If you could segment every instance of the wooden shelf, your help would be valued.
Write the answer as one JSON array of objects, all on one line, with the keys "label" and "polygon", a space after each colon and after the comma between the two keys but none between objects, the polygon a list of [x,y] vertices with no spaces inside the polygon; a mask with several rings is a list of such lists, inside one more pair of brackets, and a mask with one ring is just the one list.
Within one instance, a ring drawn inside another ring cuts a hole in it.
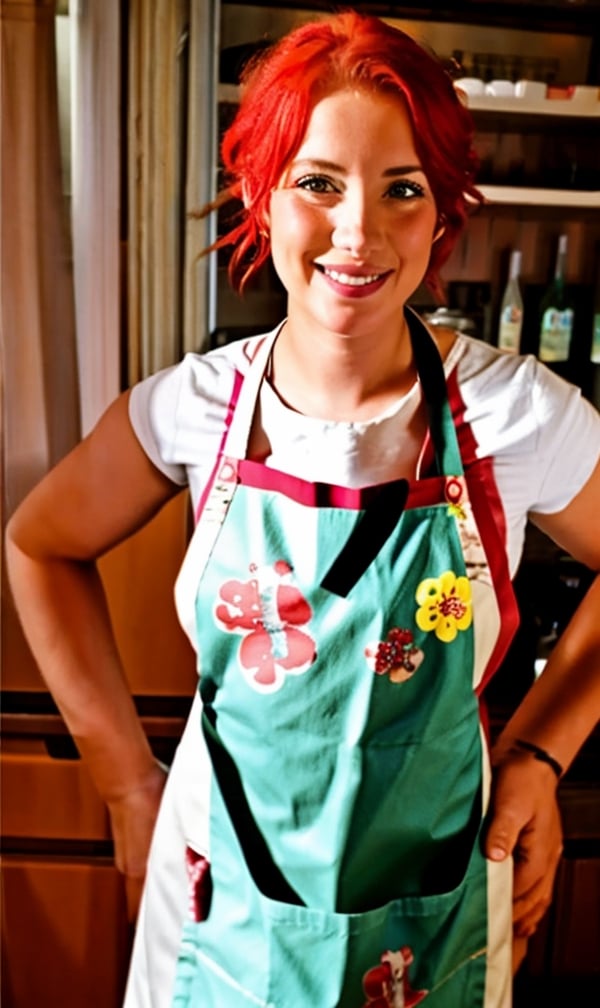
[{"label": "wooden shelf", "polygon": [[478,187],[490,205],[538,206],[600,209],[600,191],[549,189],[527,187],[488,185],[483,184]]},{"label": "wooden shelf", "polygon": [[471,112],[481,111],[499,113],[507,113],[519,115],[539,115],[547,117],[578,118],[600,119],[600,100],[593,103],[589,103],[575,99],[546,99],[542,101],[533,101],[529,99],[516,97],[499,97],[488,95],[468,96],[468,106]]},{"label": "wooden shelf", "polygon": [[[547,99],[540,101],[516,97],[499,97],[489,95],[467,96],[469,111],[507,113],[519,115],[570,118],[600,119],[600,99],[592,103],[576,99]],[[240,99],[240,86],[235,84],[218,83],[218,101],[237,104]]]}]

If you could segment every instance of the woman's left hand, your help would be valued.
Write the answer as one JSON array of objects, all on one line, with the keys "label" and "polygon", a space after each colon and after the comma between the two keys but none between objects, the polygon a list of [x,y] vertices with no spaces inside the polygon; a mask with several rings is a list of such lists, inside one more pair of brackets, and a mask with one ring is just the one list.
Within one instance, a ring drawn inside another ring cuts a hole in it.
[{"label": "woman's left hand", "polygon": [[501,861],[512,854],[514,861],[513,915],[514,934],[516,938],[525,939],[532,935],[551,902],[556,871],[562,852],[562,829],[556,793],[556,777],[550,767],[525,753],[511,752],[503,757],[494,770],[492,796],[484,847],[485,854],[490,860]]}]

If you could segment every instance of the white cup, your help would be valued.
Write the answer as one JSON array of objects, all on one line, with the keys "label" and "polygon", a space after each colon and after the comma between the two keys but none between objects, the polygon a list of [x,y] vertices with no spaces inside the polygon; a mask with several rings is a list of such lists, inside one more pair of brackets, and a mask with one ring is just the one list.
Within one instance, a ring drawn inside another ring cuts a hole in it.
[{"label": "white cup", "polygon": [[600,101],[600,89],[596,86],[589,86],[577,85],[574,89],[573,95],[571,100],[579,107],[594,110]]},{"label": "white cup", "polygon": [[497,80],[493,80],[485,86],[485,94],[498,97],[515,97],[515,86],[511,81],[502,79]]},{"label": "white cup", "polygon": [[454,83],[456,88],[461,90],[469,96],[474,96],[483,95],[485,89],[484,82],[478,78],[465,77],[456,80]]},{"label": "white cup", "polygon": [[544,101],[546,98],[546,84],[542,82],[522,79],[518,81],[515,86],[515,93],[517,97],[535,101]]}]

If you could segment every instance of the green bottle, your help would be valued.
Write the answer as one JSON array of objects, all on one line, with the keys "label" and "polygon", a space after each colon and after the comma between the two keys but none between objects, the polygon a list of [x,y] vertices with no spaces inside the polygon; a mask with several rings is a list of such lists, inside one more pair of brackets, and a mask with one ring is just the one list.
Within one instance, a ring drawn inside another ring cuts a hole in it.
[{"label": "green bottle", "polygon": [[600,411],[600,253],[600,248],[598,248],[596,258],[596,279],[595,283],[592,328],[592,341],[590,358],[593,365],[595,365],[592,370],[592,401]]},{"label": "green bottle", "polygon": [[539,359],[546,362],[563,362],[569,359],[574,317],[573,307],[565,292],[565,271],[567,251],[567,234],[562,234],[559,239],[554,277],[543,296],[540,306],[540,326]]},{"label": "green bottle", "polygon": [[595,364],[600,364],[600,259],[597,260],[596,279],[594,298],[592,333],[591,361]]}]

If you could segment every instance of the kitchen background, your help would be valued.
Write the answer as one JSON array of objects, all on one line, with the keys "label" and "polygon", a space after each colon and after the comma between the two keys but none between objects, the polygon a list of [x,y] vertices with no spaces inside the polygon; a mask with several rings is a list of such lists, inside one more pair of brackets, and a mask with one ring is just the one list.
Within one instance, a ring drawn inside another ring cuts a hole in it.
[{"label": "kitchen background", "polygon": [[[2,525],[27,490],[91,425],[121,388],[182,356],[273,325],[285,311],[282,290],[268,267],[242,301],[227,289],[225,256],[199,257],[224,223],[192,215],[215,193],[219,181],[218,134],[235,109],[239,70],[250,53],[303,19],[326,13],[333,5],[318,2],[258,5],[200,0],[79,0],[2,0],[2,215]],[[538,352],[539,302],[552,277],[559,237],[567,235],[566,282],[575,322],[568,360],[554,365],[600,404],[600,364],[592,361],[593,314],[600,311],[599,0],[505,2],[465,0],[446,4],[355,3],[391,20],[437,50],[457,78],[534,82],[525,96],[480,94],[471,97],[487,203],[473,218],[444,271],[452,320],[486,341],[497,342],[499,313],[512,250],[520,250],[524,350]],[[22,638],[4,581],[2,607],[2,1004],[8,1008],[117,1008],[122,991],[131,936],[120,878],[113,867],[107,818]],[[195,683],[194,659],[174,617],[171,587],[190,531],[187,500],[182,494],[145,529],[103,558],[101,568],[128,677],[157,755],[168,761],[181,731]],[[571,1004],[600,993],[600,738],[593,736],[560,788],[566,840],[553,906],[533,943],[517,986],[518,1003]],[[517,585],[524,623],[490,697],[493,727],[500,725],[536,673],[589,580],[587,572],[531,530]],[[418,310],[432,314],[437,307],[423,288],[413,298]]]}]

